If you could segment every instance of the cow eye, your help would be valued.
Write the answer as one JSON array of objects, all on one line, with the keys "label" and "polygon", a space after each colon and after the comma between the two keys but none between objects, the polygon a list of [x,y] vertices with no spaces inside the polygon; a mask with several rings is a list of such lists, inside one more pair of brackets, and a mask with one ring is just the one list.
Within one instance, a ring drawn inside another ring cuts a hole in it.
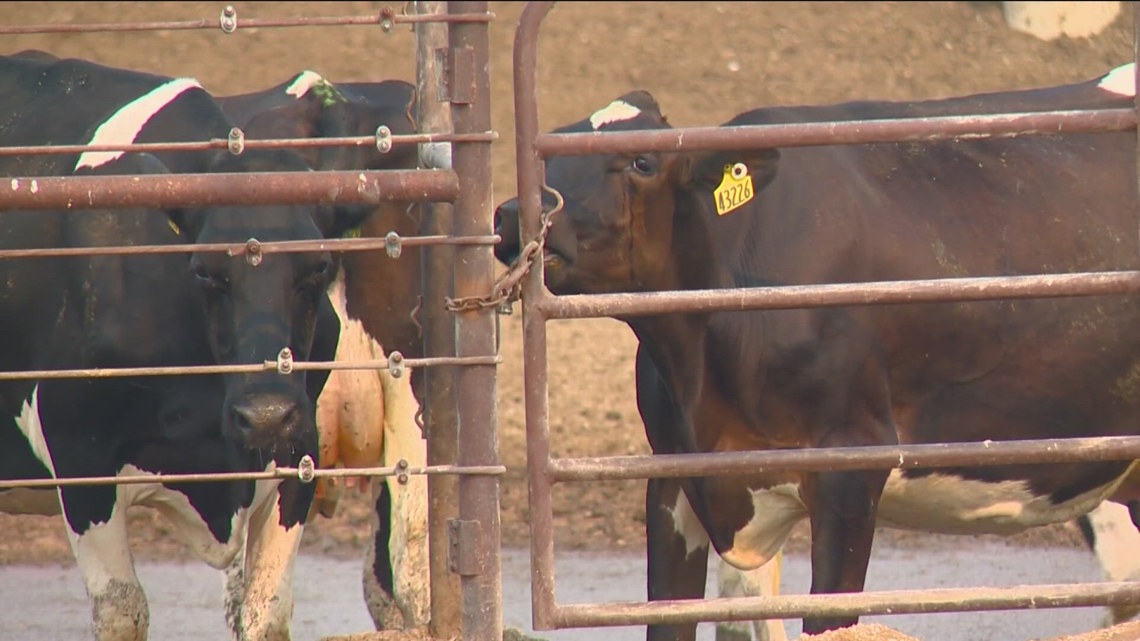
[{"label": "cow eye", "polygon": [[649,175],[653,173],[655,168],[652,160],[647,156],[637,156],[632,161],[630,166],[637,172],[643,175]]}]

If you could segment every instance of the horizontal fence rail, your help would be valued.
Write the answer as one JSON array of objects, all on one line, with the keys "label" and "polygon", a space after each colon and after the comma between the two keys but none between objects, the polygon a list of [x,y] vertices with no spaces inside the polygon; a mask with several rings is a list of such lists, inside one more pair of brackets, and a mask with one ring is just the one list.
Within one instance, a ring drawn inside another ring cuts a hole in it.
[{"label": "horizontal fence rail", "polygon": [[[837,616],[1140,604],[1140,582],[901,591],[704,600],[563,604],[556,603],[552,495],[555,483],[748,474],[764,471],[877,469],[1130,460],[1140,459],[1140,436],[867,447],[553,459],[550,446],[546,329],[548,320],[693,312],[697,313],[851,305],[902,304],[1140,294],[1140,271],[1025,275],[618,294],[555,296],[544,288],[542,260],[533,263],[522,283],[524,367],[528,383],[525,393],[530,495],[532,622],[536,630],[571,628]],[[1136,109],[1116,109],[938,116],[917,118],[556,134],[538,131],[537,84],[538,31],[554,1],[528,2],[517,25],[513,50],[520,238],[545,240],[546,216],[542,211],[543,163],[547,157],[606,153],[681,152],[847,144],[924,142],[973,138],[1096,133],[1136,130],[1138,121]],[[1140,26],[1135,37],[1140,51]]]},{"label": "horizontal fence rail", "polygon": [[[312,148],[345,147],[385,147],[382,151],[401,145],[458,142],[495,142],[499,135],[494,131],[482,133],[456,134],[445,133],[393,134],[381,137],[375,136],[355,136],[312,138],[271,138],[259,139],[241,138],[241,149]],[[65,155],[92,152],[182,152],[205,151],[216,149],[231,149],[235,142],[230,139],[213,138],[209,140],[199,141],[108,144],[82,144],[0,147],[0,156]],[[235,132],[241,132],[240,128],[235,128]]]},{"label": "horizontal fence rail", "polygon": [[239,26],[245,28],[283,27],[346,26],[381,26],[386,32],[397,24],[412,24],[430,22],[455,23],[486,23],[491,21],[495,14],[491,12],[480,13],[409,15],[398,13],[389,6],[384,7],[375,15],[351,16],[264,18],[241,18],[239,23],[237,12],[227,5],[219,17],[194,20],[105,23],[67,24],[58,23],[0,26],[0,35],[70,33],[220,29],[227,34],[239,31]]},{"label": "horizontal fence rail", "polygon": [[682,623],[697,620],[718,620],[743,621],[811,616],[858,616],[902,614],[963,612],[986,610],[1064,608],[1110,605],[1125,605],[1140,602],[1140,582],[1104,582],[1079,585],[1047,584],[1001,588],[987,587],[884,591],[841,594],[785,595],[763,597],[721,598],[707,601],[687,600],[666,600],[643,603],[588,603],[558,606],[553,612],[553,623],[557,628]]},{"label": "horizontal fence rail", "polygon": [[403,237],[391,231],[386,236],[374,238],[341,238],[305,241],[274,241],[260,242],[255,239],[244,243],[202,243],[171,245],[106,246],[90,247],[36,248],[0,250],[0,259],[14,258],[157,254],[211,252],[224,252],[231,256],[239,256],[251,253],[264,254],[332,251],[337,252],[350,252],[386,249],[391,257],[405,247],[448,245],[495,245],[501,240],[498,235],[467,237],[439,236],[421,236]]},{"label": "horizontal fence rail", "polygon": [[1140,459],[1140,436],[1018,440],[900,445],[741,451],[698,454],[664,454],[550,459],[547,476],[553,481],[598,481],[754,474],[758,469],[767,472],[792,471],[830,471],[872,469],[910,469],[998,464],[1007,465],[1086,462]]},{"label": "horizontal fence rail", "polygon": [[[267,360],[262,363],[219,365],[188,365],[161,367],[90,368],[51,370],[0,371],[0,380],[66,379],[71,378],[100,378],[171,375],[201,375],[268,372],[275,371],[284,374],[294,371],[392,369],[395,356],[399,352],[392,352],[388,360],[330,361],[288,361],[288,366],[283,366],[283,360]],[[496,366],[502,362],[502,357],[496,354],[483,356],[413,358],[396,358],[402,367],[411,369],[432,366]]]},{"label": "horizontal fence rail", "polygon": [[1116,271],[1013,276],[892,281],[786,286],[737,288],[627,294],[604,294],[548,296],[535,303],[535,309],[550,319],[588,318],[620,315],[631,316],[690,311],[697,312],[791,309],[836,306],[931,303],[976,302],[1004,299],[1049,298],[1135,294],[1140,292],[1140,271]]},{"label": "horizontal fence rail", "polygon": [[411,466],[403,459],[394,466],[380,467],[339,468],[278,467],[272,470],[260,472],[206,473],[196,474],[159,474],[144,476],[123,476],[9,480],[0,480],[0,490],[21,488],[34,489],[46,489],[71,486],[119,485],[132,485],[158,483],[188,483],[234,481],[250,481],[298,478],[306,482],[321,478],[337,478],[367,476],[378,477],[408,475],[451,475],[500,476],[506,473],[506,466],[475,466],[443,465]]},{"label": "horizontal fence rail", "polygon": [[1134,129],[1137,123],[1137,113],[1130,109],[1102,109],[983,115],[930,117],[860,121],[837,121],[721,127],[696,127],[635,131],[541,134],[535,140],[535,149],[542,156],[618,153],[685,151],[740,150],[772,147],[819,146],[823,145],[937,141],[954,139],[1113,132]]},{"label": "horizontal fence rail", "polygon": [[413,201],[452,202],[458,196],[458,178],[452,170],[368,170],[363,171],[273,172],[42,177],[14,177],[0,184],[0,210],[98,209],[223,206],[250,206],[319,203],[326,204],[372,204]]}]

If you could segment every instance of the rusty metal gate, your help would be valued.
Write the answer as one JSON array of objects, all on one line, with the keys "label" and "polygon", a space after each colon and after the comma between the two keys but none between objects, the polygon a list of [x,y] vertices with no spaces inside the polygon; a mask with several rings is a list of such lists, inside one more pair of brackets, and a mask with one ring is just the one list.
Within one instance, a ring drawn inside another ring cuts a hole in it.
[{"label": "rusty metal gate", "polygon": [[[555,483],[733,474],[760,468],[772,471],[882,469],[973,464],[1011,464],[1136,459],[1140,454],[1140,437],[1041,440],[697,454],[572,458],[552,458],[548,425],[546,323],[550,320],[657,314],[662,312],[779,309],[832,306],[1140,293],[1140,271],[835,284],[653,293],[555,296],[543,289],[543,260],[534,260],[522,281],[526,420],[530,492],[533,625],[538,630],[591,627],[832,616],[949,612],[1140,603],[1140,583],[1061,584],[998,588],[969,588],[623,603],[558,604],[555,597],[552,491]],[[547,157],[584,154],[745,149],[800,145],[942,140],[965,136],[1119,131],[1137,127],[1137,111],[1128,109],[1081,112],[1052,112],[756,126],[679,128],[630,132],[539,133],[537,107],[537,48],[539,28],[555,2],[528,2],[518,25],[514,47],[514,77],[521,242],[538,239],[536,255],[541,256],[543,162]]]},{"label": "rusty metal gate", "polygon": [[[416,28],[418,94],[431,98],[417,100],[417,135],[393,135],[379,122],[376,135],[346,138],[249,140],[236,128],[228,138],[189,142],[88,146],[0,147],[0,155],[63,154],[90,151],[151,151],[226,149],[238,155],[248,148],[376,145],[383,152],[396,145],[451,144],[452,168],[404,170],[191,175],[14,178],[0,196],[0,211],[227,205],[307,204],[378,204],[384,202],[419,202],[425,210],[419,236],[281,242],[143,247],[102,247],[95,250],[25,250],[0,252],[0,259],[34,256],[220,251],[232,256],[301,251],[390,251],[403,246],[425,246],[423,326],[426,358],[408,360],[393,352],[385,361],[339,362],[294,362],[287,353],[275,360],[245,365],[17,372],[3,372],[0,379],[217,373],[330,369],[388,369],[401,376],[406,368],[427,367],[427,403],[436,411],[424,413],[429,443],[428,466],[325,470],[300,467],[262,473],[164,475],[164,482],[281,478],[300,475],[308,481],[324,476],[428,474],[431,512],[432,633],[441,638],[501,639],[501,593],[499,559],[499,463],[495,394],[497,356],[495,309],[461,304],[490,290],[493,278],[490,145],[498,136],[491,130],[488,26],[493,17],[485,1],[407,2],[401,11],[386,6],[373,15],[277,18],[241,17],[232,5],[223,7],[217,17],[183,21],[19,25],[0,27],[0,34],[216,30],[239,37],[250,28],[364,25],[388,31],[401,24]],[[102,477],[0,482],[0,489],[143,481]]]}]

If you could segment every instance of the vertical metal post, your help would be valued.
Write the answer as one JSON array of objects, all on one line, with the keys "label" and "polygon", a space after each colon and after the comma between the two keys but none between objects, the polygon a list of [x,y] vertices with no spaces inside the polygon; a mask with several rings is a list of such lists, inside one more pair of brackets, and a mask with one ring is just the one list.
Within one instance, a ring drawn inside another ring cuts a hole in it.
[{"label": "vertical metal post", "polygon": [[[525,412],[531,530],[531,558],[532,624],[536,630],[556,629],[555,581],[552,502],[552,486],[548,471],[550,456],[546,320],[540,309],[541,301],[549,295],[544,288],[543,260],[536,260],[524,278],[522,298],[525,396]],[[537,43],[539,27],[555,2],[528,2],[518,23],[513,54],[516,127],[516,157],[520,211],[520,237],[526,242],[537,237],[541,228],[541,186],[543,182],[543,161],[535,146],[538,135],[537,90]]]},{"label": "vertical metal post", "polygon": [[[1134,52],[1133,56],[1134,66],[1134,89],[1140,86],[1140,3],[1132,2],[1133,10]],[[1138,189],[1140,189],[1140,129],[1138,129],[1137,142],[1136,165]],[[1140,117],[1140,92],[1134,91],[1134,107]],[[1140,238],[1140,211],[1137,211],[1138,219],[1137,233]]]},{"label": "vertical metal post", "polygon": [[[500,482],[498,477],[472,475],[459,478],[459,520],[453,525],[453,564],[461,576],[463,638],[467,641],[502,641],[502,596],[500,543]],[[456,134],[490,131],[489,30],[487,22],[450,24],[447,78],[453,127]],[[499,465],[499,438],[497,420],[496,368],[492,366],[471,366],[458,369],[455,380],[459,406],[459,462],[463,466]],[[460,193],[454,204],[454,234],[462,236],[492,234],[492,197],[491,148],[488,142],[467,142],[453,144],[453,167],[460,179]],[[493,284],[495,260],[490,246],[461,246],[455,250],[455,296],[485,296]],[[459,356],[490,355],[497,351],[495,308],[457,312],[456,349]],[[487,13],[487,1],[452,1],[447,4],[450,13]]]},{"label": "vertical metal post", "polygon": [[[448,561],[448,523],[458,517],[458,479],[450,475],[428,475],[429,517],[430,633],[440,639],[455,639],[462,635],[460,585],[459,576],[452,572]],[[444,300],[453,295],[454,268],[454,248],[448,244],[422,247],[420,256],[423,305],[424,355],[428,357],[454,356],[455,352],[455,333],[452,315],[444,308]],[[415,25],[417,64],[416,126],[419,132],[444,133],[451,131],[450,107],[441,88],[444,82],[442,61],[448,50],[448,26],[442,22],[423,22]],[[453,367],[423,368],[423,417],[427,442],[428,465],[450,465],[458,462],[458,424]],[[422,202],[419,235],[451,235],[453,214],[451,204]],[[417,1],[414,6],[418,14],[444,14],[445,1]],[[421,155],[420,168],[427,168]]]}]

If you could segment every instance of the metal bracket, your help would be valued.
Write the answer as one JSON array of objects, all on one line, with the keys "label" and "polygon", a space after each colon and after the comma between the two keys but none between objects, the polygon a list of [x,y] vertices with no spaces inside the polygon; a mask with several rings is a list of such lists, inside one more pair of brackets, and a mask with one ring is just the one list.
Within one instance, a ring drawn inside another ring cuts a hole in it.
[{"label": "metal bracket", "polygon": [[463,576],[477,576],[483,572],[482,564],[478,556],[479,545],[481,537],[481,527],[477,521],[465,521],[457,519],[448,519],[449,567],[451,572]]},{"label": "metal bracket", "polygon": [[224,8],[219,18],[219,24],[222,31],[227,34],[232,34],[238,29],[237,14],[235,8],[231,5],[224,6]]},{"label": "metal bracket", "polygon": [[397,379],[401,378],[405,371],[404,358],[400,351],[392,351],[388,357],[388,370],[392,378]]},{"label": "metal bracket", "polygon": [[234,155],[241,155],[244,151],[244,133],[239,127],[232,127],[228,135],[227,144],[229,152]]},{"label": "metal bracket", "polygon": [[439,92],[439,101],[444,102],[450,102],[454,104],[470,104],[474,101],[476,90],[476,81],[474,48],[469,45],[463,47],[445,50],[436,50],[437,62],[440,66],[443,85]]}]

